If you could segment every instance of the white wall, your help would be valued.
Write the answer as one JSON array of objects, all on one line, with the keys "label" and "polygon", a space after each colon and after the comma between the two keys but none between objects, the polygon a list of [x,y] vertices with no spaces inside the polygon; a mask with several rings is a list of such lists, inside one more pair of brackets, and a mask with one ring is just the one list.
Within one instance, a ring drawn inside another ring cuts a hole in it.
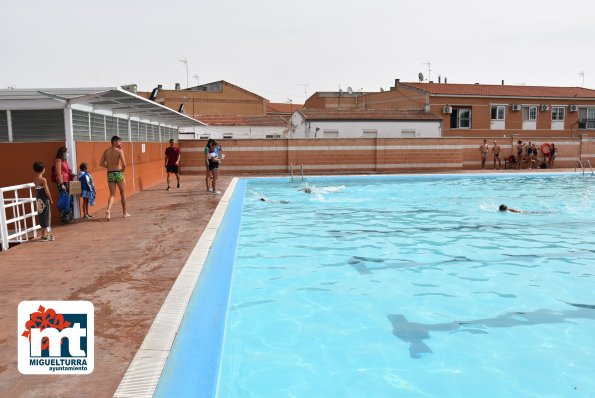
[{"label": "white wall", "polygon": [[[180,139],[200,139],[201,136],[209,136],[208,138],[220,139],[224,138],[224,134],[232,134],[232,139],[265,139],[267,135],[279,135],[283,138],[286,138],[287,127],[277,126],[268,127],[270,126],[200,126],[193,129],[185,129],[184,131],[193,134],[180,134]],[[182,133],[182,128],[180,132]]]},{"label": "white wall", "polygon": [[305,121],[301,115],[297,112],[292,115],[291,122],[290,138],[324,138],[324,130],[338,131],[338,138],[362,138],[364,135],[364,130],[378,130],[377,138],[395,138],[410,137],[402,131],[408,132],[415,131],[415,137],[421,137],[428,138],[441,136],[441,128],[440,121],[388,121],[384,120],[376,121],[353,121],[349,120],[337,121]]}]

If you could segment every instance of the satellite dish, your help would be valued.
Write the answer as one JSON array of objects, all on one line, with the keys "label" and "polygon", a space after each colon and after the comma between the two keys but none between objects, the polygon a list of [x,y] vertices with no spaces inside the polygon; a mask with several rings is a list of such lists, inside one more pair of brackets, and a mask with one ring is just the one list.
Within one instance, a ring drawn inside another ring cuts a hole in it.
[{"label": "satellite dish", "polygon": [[352,94],[353,92],[353,91],[352,87],[348,86],[350,87],[347,87],[347,92],[348,94]]},{"label": "satellite dish", "polygon": [[424,78],[423,74],[421,71],[418,75],[419,82],[423,82]]},{"label": "satellite dish", "polygon": [[384,92],[384,91],[383,87],[380,87],[380,92]]}]

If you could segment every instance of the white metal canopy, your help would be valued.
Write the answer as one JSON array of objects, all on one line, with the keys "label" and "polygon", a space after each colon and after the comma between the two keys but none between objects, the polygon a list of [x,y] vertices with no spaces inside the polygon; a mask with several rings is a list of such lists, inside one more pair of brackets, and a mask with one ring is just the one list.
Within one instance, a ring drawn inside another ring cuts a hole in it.
[{"label": "white metal canopy", "polygon": [[71,107],[75,108],[79,106],[90,110],[139,119],[180,127],[190,127],[199,126],[205,124],[157,103],[144,98],[118,87],[102,87],[100,88],[56,88],[34,89],[0,89],[0,110],[49,109],[57,109]]}]

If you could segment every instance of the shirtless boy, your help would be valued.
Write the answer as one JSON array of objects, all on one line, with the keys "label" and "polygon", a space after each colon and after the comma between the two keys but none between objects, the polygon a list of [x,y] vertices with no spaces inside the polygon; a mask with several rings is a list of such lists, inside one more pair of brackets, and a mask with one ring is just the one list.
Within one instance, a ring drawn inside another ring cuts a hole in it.
[{"label": "shirtless boy", "polygon": [[480,145],[479,149],[481,156],[481,168],[484,169],[485,169],[485,165],[487,157],[488,151],[488,147],[487,140],[484,139],[482,145]]},{"label": "shirtless boy", "polygon": [[110,193],[106,213],[106,220],[109,221],[111,216],[111,208],[115,199],[116,187],[117,186],[119,190],[123,212],[123,217],[129,217],[130,215],[126,210],[125,184],[124,171],[126,167],[126,163],[123,151],[120,146],[121,140],[119,136],[113,136],[111,139],[111,147],[105,150],[100,160],[100,165],[107,168],[107,177]]},{"label": "shirtless boy", "polygon": [[500,154],[501,147],[496,143],[498,142],[494,141],[494,144],[492,148],[493,162],[493,168],[496,169],[496,160],[498,163],[498,169],[502,168],[501,167],[501,163]]}]

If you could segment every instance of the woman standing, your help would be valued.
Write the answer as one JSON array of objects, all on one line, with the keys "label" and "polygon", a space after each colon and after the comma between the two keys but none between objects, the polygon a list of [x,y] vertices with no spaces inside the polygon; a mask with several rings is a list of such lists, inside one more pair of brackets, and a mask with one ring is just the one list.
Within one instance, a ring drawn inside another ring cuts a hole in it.
[{"label": "woman standing", "polygon": [[[64,191],[69,194],[69,184],[75,176],[70,168],[66,159],[67,152],[67,148],[63,147],[60,147],[57,152],[52,171],[52,177],[57,184],[60,194]],[[62,223],[67,223],[73,220],[73,201],[71,196],[70,205],[68,209],[59,211],[59,218]]]},{"label": "woman standing", "polygon": [[217,151],[218,144],[214,139],[210,145],[209,153],[208,158],[208,167],[211,173],[212,177],[212,194],[220,194],[221,192],[216,190],[216,185],[217,181],[220,158]]}]

